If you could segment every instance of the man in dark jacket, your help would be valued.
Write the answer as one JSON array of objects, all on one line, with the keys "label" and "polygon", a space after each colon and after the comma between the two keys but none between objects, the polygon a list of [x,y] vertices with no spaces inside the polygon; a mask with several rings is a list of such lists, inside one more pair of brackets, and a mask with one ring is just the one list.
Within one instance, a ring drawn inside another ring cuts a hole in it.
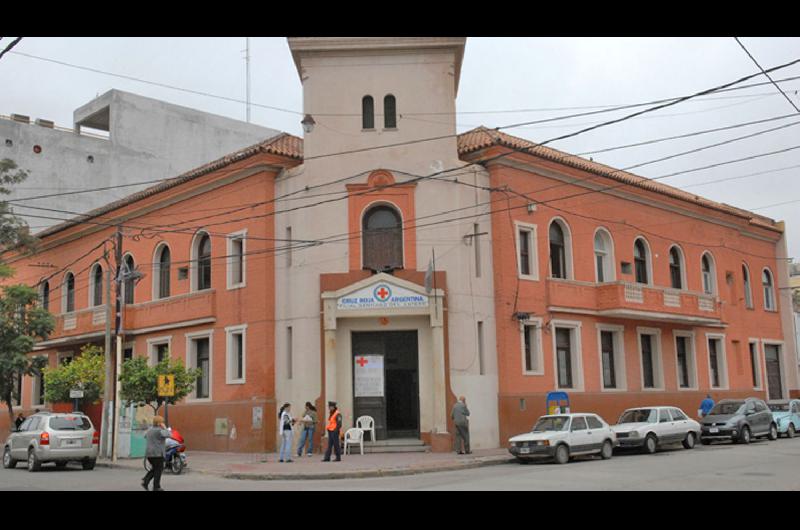
[{"label": "man in dark jacket", "polygon": [[[471,454],[469,439],[469,422],[468,417],[470,413],[466,405],[466,400],[464,396],[460,396],[458,401],[453,407],[451,415],[456,429],[455,436],[456,453],[460,454]],[[462,450],[463,443],[463,452]]]},{"label": "man in dark jacket", "polygon": [[332,450],[335,451],[336,457],[336,462],[341,461],[340,436],[342,425],[342,417],[335,402],[329,402],[329,416],[328,423],[326,427],[326,433],[328,437],[328,446],[324,457],[323,462],[329,462],[331,456]]}]

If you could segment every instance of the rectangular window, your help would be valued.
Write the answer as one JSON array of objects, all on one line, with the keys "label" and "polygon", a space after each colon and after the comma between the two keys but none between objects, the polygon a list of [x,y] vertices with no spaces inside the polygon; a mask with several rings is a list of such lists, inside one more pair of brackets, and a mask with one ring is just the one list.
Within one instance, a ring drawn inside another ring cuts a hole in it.
[{"label": "rectangular window", "polygon": [[244,283],[244,240],[241,238],[236,238],[231,241],[231,251],[232,267],[231,276],[232,284],[236,285]]},{"label": "rectangular window", "polygon": [[571,330],[567,328],[556,328],[556,352],[558,383],[559,387],[564,388],[573,388],[572,365]]},{"label": "rectangular window", "polygon": [[196,381],[195,390],[195,394],[196,398],[201,399],[208,398],[210,394],[210,338],[193,339],[195,358],[194,367],[199,368],[202,372]]},{"label": "rectangular window", "polygon": [[246,350],[246,340],[245,335],[246,325],[226,328],[227,340],[227,362],[226,381],[228,384],[241,383],[245,383],[246,358],[245,360]]},{"label": "rectangular window", "polygon": [[474,248],[475,264],[475,274],[477,278],[481,277],[480,243],[479,236],[479,224],[473,224],[473,235],[472,240]]},{"label": "rectangular window", "polygon": [[614,336],[612,331],[601,331],[601,348],[603,379],[603,384],[604,388],[616,388],[615,354],[614,349]]},{"label": "rectangular window", "polygon": [[750,342],[749,345],[750,361],[752,378],[753,388],[760,388],[759,380],[758,359],[757,348],[757,344],[753,342]]},{"label": "rectangular window", "polygon": [[643,382],[643,388],[655,388],[655,379],[654,362],[652,344],[652,336],[647,334],[640,335],[642,360]]},{"label": "rectangular window", "polygon": [[677,363],[678,371],[678,383],[681,388],[686,388],[690,387],[689,368],[689,362],[687,356],[687,338],[683,336],[676,336],[676,343]]},{"label": "rectangular window", "polygon": [[712,387],[720,387],[720,365],[718,355],[718,339],[709,339],[708,344],[709,349],[710,381]]},{"label": "rectangular window", "polygon": [[531,275],[530,250],[530,231],[524,230],[519,230],[519,248],[520,270],[520,274],[526,276]]},{"label": "rectangular window", "polygon": [[163,344],[159,344],[155,346],[155,362],[158,363],[162,362],[164,359],[169,357],[169,344],[164,342]]},{"label": "rectangular window", "polygon": [[523,325],[524,363],[524,372],[541,372],[540,357],[541,352],[540,335],[540,328],[538,324],[536,325]]},{"label": "rectangular window", "polygon": [[288,379],[292,380],[293,374],[293,330],[290,325],[287,329],[287,369]]},{"label": "rectangular window", "polygon": [[122,361],[124,362],[133,358],[133,347],[127,347],[123,349],[123,356]]},{"label": "rectangular window", "polygon": [[477,339],[478,343],[477,345],[478,351],[479,367],[479,371],[480,375],[485,375],[484,343],[484,335],[483,322],[479,321],[477,324]]}]

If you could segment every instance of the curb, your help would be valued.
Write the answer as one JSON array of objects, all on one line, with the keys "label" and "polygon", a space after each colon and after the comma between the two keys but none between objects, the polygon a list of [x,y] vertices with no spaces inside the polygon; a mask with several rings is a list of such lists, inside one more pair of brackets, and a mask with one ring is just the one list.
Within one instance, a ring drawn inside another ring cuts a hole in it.
[{"label": "curb", "polygon": [[278,473],[257,474],[253,473],[226,473],[219,475],[223,478],[237,480],[252,480],[256,481],[279,480],[323,480],[365,478],[376,478],[413,475],[438,472],[453,471],[513,463],[513,458],[499,457],[492,460],[466,463],[462,464],[447,464],[435,466],[416,468],[409,468],[381,469],[333,473],[294,474]]}]

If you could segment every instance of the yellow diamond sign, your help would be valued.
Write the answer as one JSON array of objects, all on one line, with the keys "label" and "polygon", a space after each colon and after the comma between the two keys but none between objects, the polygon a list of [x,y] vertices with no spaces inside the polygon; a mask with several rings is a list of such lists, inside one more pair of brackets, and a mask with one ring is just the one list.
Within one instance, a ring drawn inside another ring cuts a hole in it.
[{"label": "yellow diamond sign", "polygon": [[174,376],[172,373],[167,375],[158,375],[158,397],[173,397],[175,393]]}]

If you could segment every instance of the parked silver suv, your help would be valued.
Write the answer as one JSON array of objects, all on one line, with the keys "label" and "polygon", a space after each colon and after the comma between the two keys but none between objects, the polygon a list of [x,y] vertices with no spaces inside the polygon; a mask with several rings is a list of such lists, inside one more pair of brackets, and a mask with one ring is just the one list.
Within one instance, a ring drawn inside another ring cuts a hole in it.
[{"label": "parked silver suv", "polygon": [[98,453],[99,435],[89,418],[81,413],[50,413],[44,412],[29,416],[8,438],[3,445],[3,468],[15,468],[19,461],[27,461],[28,471],[39,471],[43,463],[54,462],[57,467],[64,468],[69,461],[80,461],[84,470],[92,470],[95,466]]}]

